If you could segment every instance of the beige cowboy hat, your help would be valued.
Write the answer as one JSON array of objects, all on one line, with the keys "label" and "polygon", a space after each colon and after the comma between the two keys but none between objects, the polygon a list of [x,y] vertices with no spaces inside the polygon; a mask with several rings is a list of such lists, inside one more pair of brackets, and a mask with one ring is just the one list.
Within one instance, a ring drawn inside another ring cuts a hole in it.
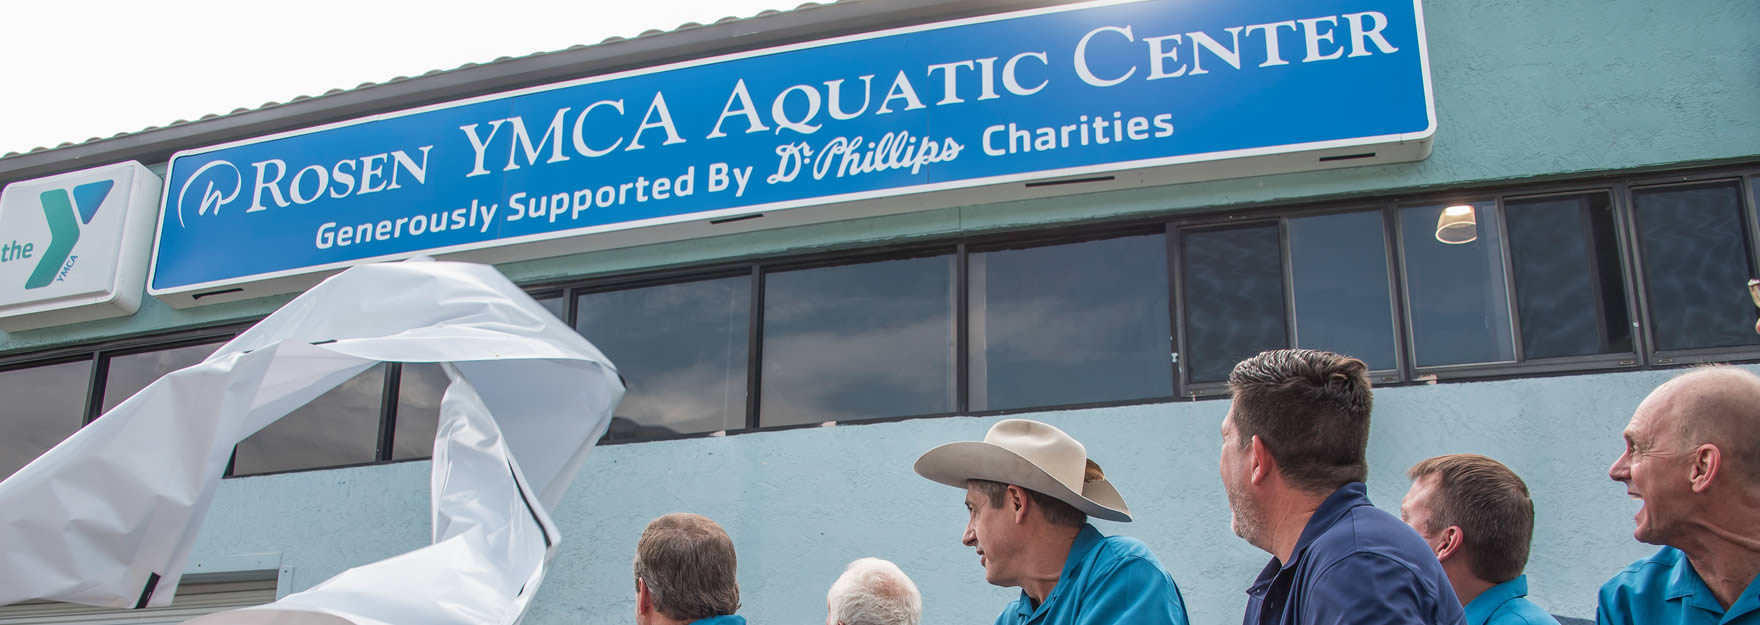
[{"label": "beige cowboy hat", "polygon": [[913,466],[917,473],[933,481],[964,489],[969,479],[979,479],[1014,485],[1046,495],[1071,505],[1090,516],[1107,520],[1127,522],[1132,520],[1125,501],[1106,479],[1084,481],[1088,458],[1084,446],[1064,432],[1047,424],[1023,419],[1009,419],[997,423],[988,431],[983,441],[963,441],[941,445],[923,454]]}]

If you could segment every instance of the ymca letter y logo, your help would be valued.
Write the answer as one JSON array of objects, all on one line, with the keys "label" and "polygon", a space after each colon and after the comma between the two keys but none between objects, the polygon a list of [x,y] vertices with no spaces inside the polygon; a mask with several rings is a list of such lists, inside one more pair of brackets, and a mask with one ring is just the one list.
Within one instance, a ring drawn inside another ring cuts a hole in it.
[{"label": "ymca letter y logo", "polygon": [[114,186],[114,180],[103,180],[73,187],[71,202],[67,189],[55,189],[41,193],[40,198],[51,237],[49,246],[27,280],[24,289],[37,289],[48,285],[53,282],[67,260],[79,238],[79,226],[75,221],[76,205],[80,222],[89,224],[97,210]]}]

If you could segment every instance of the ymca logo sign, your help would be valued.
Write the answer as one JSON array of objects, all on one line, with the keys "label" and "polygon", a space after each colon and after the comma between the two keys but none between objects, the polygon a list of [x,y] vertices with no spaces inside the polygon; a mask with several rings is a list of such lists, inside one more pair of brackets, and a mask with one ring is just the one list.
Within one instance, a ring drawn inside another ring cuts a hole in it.
[{"label": "ymca logo sign", "polygon": [[115,180],[103,180],[73,187],[70,194],[68,189],[53,189],[39,194],[42,210],[50,238],[46,249],[38,252],[34,242],[21,243],[15,239],[0,244],[0,263],[27,261],[36,258],[35,266],[24,284],[24,289],[40,289],[58,280],[64,280],[72,269],[76,258],[72,253],[80,237],[80,228],[75,219],[89,225],[99,208],[115,186]]},{"label": "ymca logo sign", "polygon": [[144,166],[130,162],[34,180],[10,183],[0,193],[0,329],[8,332],[133,313],[138,308],[142,295],[161,180]]}]

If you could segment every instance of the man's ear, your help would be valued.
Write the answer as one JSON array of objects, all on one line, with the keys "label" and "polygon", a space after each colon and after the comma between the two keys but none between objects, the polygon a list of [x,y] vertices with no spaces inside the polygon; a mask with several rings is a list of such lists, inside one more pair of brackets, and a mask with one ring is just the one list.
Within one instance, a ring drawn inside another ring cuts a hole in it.
[{"label": "man's ear", "polygon": [[1692,490],[1696,493],[1704,493],[1710,488],[1720,469],[1721,461],[1721,451],[1717,446],[1708,443],[1700,445],[1691,451],[1689,477]]},{"label": "man's ear", "polygon": [[1441,541],[1434,548],[1439,562],[1445,562],[1460,554],[1464,541],[1464,530],[1458,526],[1449,526],[1441,532]]},{"label": "man's ear", "polygon": [[651,596],[644,580],[638,577],[636,580],[636,609],[638,615],[645,615],[653,612]]},{"label": "man's ear", "polygon": [[1030,498],[1025,489],[1014,485],[1009,485],[1007,489],[1008,499],[1008,510],[1015,524],[1023,524],[1026,520],[1028,512],[1028,502]]},{"label": "man's ear", "polygon": [[1251,464],[1250,482],[1258,486],[1271,476],[1272,472],[1276,470],[1276,462],[1268,448],[1259,436],[1254,435],[1250,442]]}]

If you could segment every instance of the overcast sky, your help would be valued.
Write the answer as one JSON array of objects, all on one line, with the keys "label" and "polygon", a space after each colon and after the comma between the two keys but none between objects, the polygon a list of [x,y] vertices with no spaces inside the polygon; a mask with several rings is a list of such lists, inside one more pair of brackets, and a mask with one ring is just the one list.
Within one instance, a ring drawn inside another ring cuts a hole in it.
[{"label": "overcast sky", "polygon": [[595,43],[612,36],[632,37],[648,29],[670,30],[686,22],[709,23],[726,16],[750,17],[764,10],[798,7],[802,0],[470,0],[387,1],[375,0],[301,0],[294,2],[187,0],[152,2],[106,0],[7,1],[0,16],[0,154],[113,135],[292,98],[477,62]]}]

